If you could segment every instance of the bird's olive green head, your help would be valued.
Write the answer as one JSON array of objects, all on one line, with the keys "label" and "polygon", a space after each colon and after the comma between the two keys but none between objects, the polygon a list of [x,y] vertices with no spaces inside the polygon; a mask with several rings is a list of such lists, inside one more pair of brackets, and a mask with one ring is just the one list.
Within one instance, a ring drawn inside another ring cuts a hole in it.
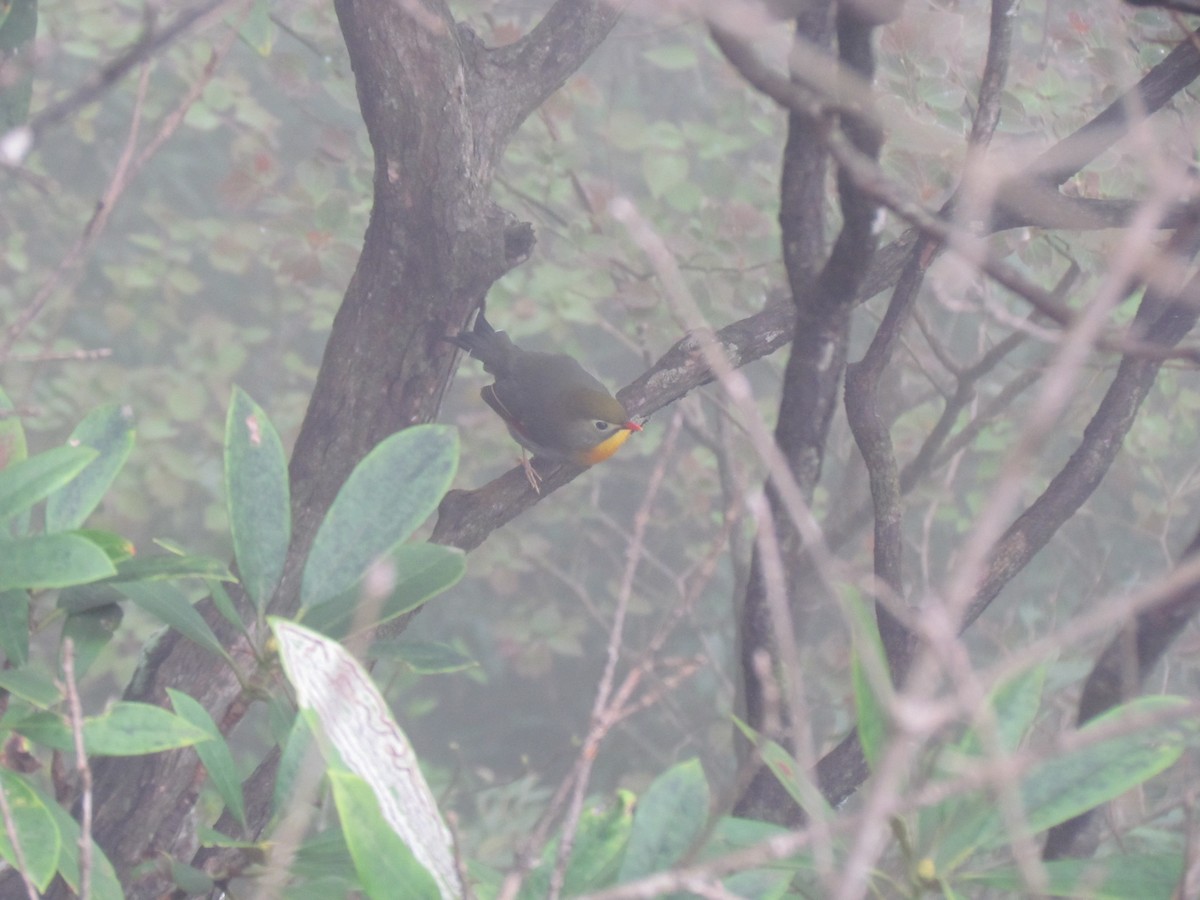
[{"label": "bird's olive green head", "polygon": [[629,421],[629,416],[622,404],[606,392],[592,389],[581,389],[565,393],[562,405],[564,411],[574,418],[586,418],[620,427]]},{"label": "bird's olive green head", "polygon": [[555,428],[558,447],[575,461],[585,465],[592,465],[610,456],[628,437],[632,431],[641,431],[640,426],[632,422],[622,404],[605,392],[586,389],[565,393],[555,414]]}]

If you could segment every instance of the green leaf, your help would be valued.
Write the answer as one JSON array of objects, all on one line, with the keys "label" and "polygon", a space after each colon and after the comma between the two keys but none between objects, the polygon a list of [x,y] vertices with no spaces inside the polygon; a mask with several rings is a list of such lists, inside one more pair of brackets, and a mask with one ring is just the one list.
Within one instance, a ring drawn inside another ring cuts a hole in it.
[{"label": "green leaf", "polygon": [[27,662],[29,646],[29,594],[23,590],[9,590],[0,592],[0,647],[10,665],[21,666]]},{"label": "green leaf", "polygon": [[364,890],[374,900],[391,900],[400,894],[414,900],[441,900],[446,895],[440,890],[431,873],[420,863],[406,844],[393,830],[383,815],[374,792],[364,780],[351,772],[331,770],[328,775],[342,827],[343,835]]},{"label": "green leaf", "polygon": [[697,68],[698,58],[694,48],[685,44],[676,44],[664,46],[643,52],[643,57],[654,65],[668,71],[678,71]]},{"label": "green leaf", "polygon": [[[726,877],[721,882],[734,896],[767,900],[778,900],[786,895],[796,870],[803,864],[805,868],[812,868],[812,862],[805,856],[788,861],[779,860],[764,868],[745,870]],[[787,831],[784,827],[760,821],[727,816],[719,819],[700,855],[700,859],[711,859],[747,848]]]},{"label": "green leaf", "polygon": [[115,584],[116,589],[124,596],[198,645],[229,661],[229,655],[220,643],[208,624],[182,591],[169,582],[131,582]]},{"label": "green leaf", "polygon": [[238,822],[245,828],[246,822],[241,781],[229,746],[206,709],[193,697],[168,687],[167,693],[177,714],[191,724],[205,732],[212,740],[196,744],[195,749],[217,792]]},{"label": "green leaf", "polygon": [[[181,717],[159,707],[138,702],[118,701],[101,715],[85,718],[83,723],[84,745],[88,755],[111,756],[128,756],[159,752],[191,746],[210,739],[210,735]],[[71,751],[75,746],[68,722],[60,715],[55,713],[32,713],[13,722],[11,727],[35,742],[57,750]]]},{"label": "green leaf", "polygon": [[401,544],[390,553],[389,558],[396,581],[388,595],[371,615],[369,621],[357,622],[359,592],[355,590],[331,603],[326,603],[304,610],[303,623],[331,637],[344,638],[356,624],[361,629],[376,626],[417,608],[459,581],[465,572],[465,554],[459,549],[436,544]]},{"label": "green leaf", "polygon": [[126,597],[110,583],[106,581],[71,587],[61,590],[56,604],[57,608],[67,613],[78,613],[122,602]]},{"label": "green leaf", "polygon": [[116,570],[103,550],[87,539],[74,534],[55,534],[0,540],[0,591],[18,588],[33,590],[64,587],[92,582],[115,574]]},{"label": "green leaf", "polygon": [[864,754],[870,768],[875,771],[884,750],[889,729],[886,702],[880,695],[868,672],[868,667],[888,678],[888,666],[876,619],[866,604],[856,597],[852,597],[843,605],[853,619],[853,638],[851,674],[857,720],[857,728]]},{"label": "green leaf", "polygon": [[33,705],[42,709],[49,709],[57,705],[62,699],[62,695],[50,677],[43,673],[21,668],[0,670],[0,687],[21,698]]},{"label": "green leaf", "polygon": [[0,520],[7,520],[30,509],[34,504],[71,482],[98,455],[94,449],[80,447],[58,447],[17,462],[0,471]]},{"label": "green leaf", "polygon": [[73,533],[90,541],[102,549],[114,565],[118,565],[122,562],[133,557],[136,553],[136,549],[131,541],[120,535],[110,531],[95,529],[78,529]]},{"label": "green leaf", "polygon": [[693,758],[676,765],[655,779],[637,804],[626,850],[618,878],[619,882],[627,882],[668,868],[677,862],[704,828],[709,812],[709,790],[700,762]]},{"label": "green leaf", "polygon": [[32,95],[33,69],[30,49],[36,33],[37,17],[37,0],[10,0],[0,8],[0,58],[18,61],[13,75],[7,77],[0,93],[0,134],[26,122]]},{"label": "green leaf", "polygon": [[406,735],[394,719],[387,704],[367,672],[340,644],[304,627],[279,618],[268,619],[278,643],[280,659],[303,712],[317,716],[326,743],[326,758],[332,765],[335,761],[365,780],[376,797],[388,825],[432,875],[445,897],[458,897],[462,892],[454,860],[452,840]]},{"label": "green leaf", "polygon": [[91,448],[96,452],[94,459],[78,477],[49,498],[46,510],[46,531],[53,533],[79,528],[100,503],[128,457],[133,446],[134,436],[131,410],[126,406],[111,404],[96,409],[86,416],[73,431],[68,441],[68,447]]},{"label": "green leaf", "polygon": [[25,434],[20,416],[15,414],[15,408],[5,392],[0,387],[0,470],[4,470],[16,463],[27,458],[27,448]]},{"label": "green leaf", "polygon": [[757,749],[764,763],[800,808],[811,817],[817,815],[826,820],[833,819],[833,810],[824,799],[817,786],[806,773],[797,768],[795,757],[779,744],[762,736],[742,720],[734,716],[734,724]]},{"label": "green leaf", "polygon": [[295,715],[285,741],[281,742],[281,753],[274,784],[272,808],[276,810],[284,810],[293,794],[298,775],[304,769],[310,758],[310,754],[316,754],[316,747],[307,718],[303,715]]},{"label": "green leaf", "polygon": [[[1017,749],[1021,741],[1032,727],[1040,706],[1046,675],[1045,665],[1036,667],[1013,678],[996,689],[989,698],[989,706],[993,713],[1000,749],[1011,753]],[[975,756],[982,755],[984,744],[976,727],[967,731],[958,748],[962,754]]]},{"label": "green leaf", "polygon": [[[1080,737],[1101,729],[1115,728],[1124,732],[1042,762],[1021,780],[1020,797],[1030,834],[1038,833],[1114,798],[1168,768],[1179,758],[1188,736],[1196,733],[1198,722],[1186,719],[1150,726],[1133,724],[1145,716],[1186,707],[1188,703],[1179,697],[1155,696],[1139,698],[1112,710],[1080,729]],[[993,799],[983,796],[968,806],[969,815],[959,815],[953,828],[943,828],[942,839],[936,842],[934,853],[938,872],[949,873],[969,856],[1008,844],[1011,839],[1004,820]]]},{"label": "green leaf", "polygon": [[275,24],[269,19],[270,5],[266,0],[255,0],[246,16],[239,15],[233,18],[237,25],[239,38],[264,57],[270,56],[275,41]]},{"label": "green leaf", "polygon": [[301,600],[305,607],[331,600],[357,583],[373,561],[399,545],[432,513],[451,482],[457,464],[458,448],[457,432],[448,426],[419,425],[394,434],[377,445],[357,466],[339,492],[318,531],[303,574]]},{"label": "green leaf", "polygon": [[[78,894],[80,890],[79,850],[81,834],[80,826],[65,809],[41,791],[34,787],[39,797],[51,814],[61,836],[62,846],[58,862],[58,872],[70,888]],[[91,900],[125,900],[125,896],[111,862],[93,839],[91,862]]]},{"label": "green leaf", "polygon": [[[1021,794],[1031,832],[1040,832],[1114,798],[1167,769],[1179,759],[1188,740],[1194,738],[1200,726],[1196,719],[1182,719],[1155,725],[1142,725],[1139,730],[1103,740],[1095,744],[1048,760],[1028,775],[1022,786]],[[1140,718],[1173,709],[1186,709],[1190,703],[1182,697],[1147,696],[1128,702],[1095,719],[1080,730],[1081,736],[1106,728],[1119,727],[1123,721],[1135,722]]]},{"label": "green leaf", "polygon": [[205,586],[212,599],[215,606],[225,620],[242,632],[246,634],[246,626],[238,614],[232,599],[221,582],[213,579],[206,579]]},{"label": "green leaf", "polygon": [[237,580],[222,561],[210,557],[194,556],[165,555],[148,557],[133,557],[125,560],[118,564],[113,582],[133,582],[194,577],[233,582]]},{"label": "green leaf", "polygon": [[[1010,753],[1015,751],[1033,724],[1040,706],[1046,672],[1045,666],[1040,666],[1019,675],[998,687],[990,696],[988,707],[992,712],[996,738],[1001,750]],[[940,804],[922,809],[918,815],[917,842],[922,846],[934,846],[942,841],[941,835],[953,835],[952,840],[964,848],[970,848],[972,830],[986,825],[985,808],[991,801],[983,801],[978,793],[953,795]],[[950,772],[958,771],[964,763],[963,757],[977,758],[983,755],[985,746],[978,726],[968,729],[955,747],[946,751],[939,762],[941,768]]]},{"label": "green leaf", "polygon": [[[354,864],[340,827],[335,823],[330,827],[308,839],[297,851],[295,859],[289,871],[292,875],[308,879],[333,876],[353,880],[355,876]],[[332,896],[345,896],[349,891],[343,890]],[[287,899],[291,900],[291,889]]]},{"label": "green leaf", "polygon": [[[615,801],[605,807],[591,804],[582,813],[564,880],[562,896],[573,896],[609,886],[616,875],[631,832],[636,797],[630,791],[619,791]],[[557,840],[548,846],[543,856],[543,865],[534,870],[527,879],[520,894],[521,900],[540,900],[548,895],[550,875],[554,867],[559,844]]]},{"label": "green leaf", "polygon": [[225,436],[225,478],[227,505],[234,552],[242,585],[259,610],[264,609],[282,576],[291,530],[289,486],[286,459],[279,435],[264,411],[241,388],[235,387],[230,403]]},{"label": "green leaf", "polygon": [[411,640],[406,639],[397,641],[378,641],[372,644],[368,652],[369,658],[395,660],[401,662],[416,674],[447,674],[461,671],[479,666],[478,662],[452,645],[439,642]]},{"label": "green leaf", "polygon": [[688,178],[690,165],[687,157],[683,154],[668,152],[655,148],[649,148],[643,153],[641,165],[643,177],[652,195],[656,198],[661,198]]},{"label": "green leaf", "polygon": [[[8,769],[0,768],[0,790],[3,790],[11,813],[14,830],[24,858],[24,871],[38,890],[45,891],[58,868],[62,839],[54,818],[46,804],[21,775]],[[12,866],[17,866],[18,862],[8,829],[0,827],[0,855]]]},{"label": "green leaf", "polygon": [[211,739],[208,734],[182,717],[154,705],[127,701],[114,703],[103,715],[85,718],[84,733],[85,748],[89,755],[128,756],[160,752],[194,745]]},{"label": "green leaf", "polygon": [[[1175,895],[1183,872],[1183,860],[1180,854],[1130,854],[1095,859],[1059,860],[1040,863],[1048,878],[1048,893],[1054,896],[1086,898],[1090,900],[1168,900]],[[1027,884],[1020,870],[1012,866],[983,873],[964,873],[960,880],[969,885],[987,886],[996,890],[1012,892],[1014,897],[1027,891]]]},{"label": "green leaf", "polygon": [[4,721],[5,727],[22,735],[32,742],[56,750],[71,751],[74,746],[70,729],[62,716],[58,713],[46,711],[30,711],[26,709],[19,712],[6,715]]},{"label": "green leaf", "polygon": [[104,648],[111,640],[122,621],[124,613],[118,604],[106,604],[78,612],[69,613],[64,624],[62,637],[71,639],[75,648],[75,670],[77,678],[81,678]]},{"label": "green leaf", "polygon": [[215,885],[211,876],[201,870],[171,858],[169,862],[169,869],[173,883],[187,895],[196,896],[210,893]]}]

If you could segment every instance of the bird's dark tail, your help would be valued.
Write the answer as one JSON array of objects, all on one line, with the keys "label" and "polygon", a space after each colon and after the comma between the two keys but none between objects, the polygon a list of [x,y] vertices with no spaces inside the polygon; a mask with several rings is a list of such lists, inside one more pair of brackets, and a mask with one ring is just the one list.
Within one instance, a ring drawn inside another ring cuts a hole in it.
[{"label": "bird's dark tail", "polygon": [[484,309],[481,307],[476,317],[471,331],[465,331],[445,338],[482,362],[486,371],[494,375],[499,375],[505,370],[512,353],[516,348],[505,333],[497,331],[486,319]]}]

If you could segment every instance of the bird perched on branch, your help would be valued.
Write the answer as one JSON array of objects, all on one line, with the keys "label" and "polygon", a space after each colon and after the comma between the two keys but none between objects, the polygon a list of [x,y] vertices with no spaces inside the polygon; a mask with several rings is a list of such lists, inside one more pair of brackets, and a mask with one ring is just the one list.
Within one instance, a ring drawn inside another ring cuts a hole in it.
[{"label": "bird perched on branch", "polygon": [[505,333],[494,330],[481,308],[471,330],[446,338],[483,363],[484,369],[495,377],[495,382],[481,389],[481,397],[504,421],[512,437],[523,447],[521,462],[531,486],[538,492],[541,476],[534,470],[524,451],[532,451],[534,458],[590,466],[609,458],[633,432],[642,431],[642,426],[631,419],[622,404],[574,359],[566,354],[527,351],[517,347]]}]

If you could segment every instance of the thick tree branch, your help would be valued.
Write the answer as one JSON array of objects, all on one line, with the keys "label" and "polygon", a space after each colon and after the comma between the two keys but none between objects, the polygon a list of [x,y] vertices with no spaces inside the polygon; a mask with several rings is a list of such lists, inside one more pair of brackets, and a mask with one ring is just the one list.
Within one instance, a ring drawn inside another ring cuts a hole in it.
[{"label": "thick tree branch", "polygon": [[[917,299],[926,272],[938,248],[934,242],[925,239],[914,249],[895,289],[890,304],[863,359],[847,368],[845,397],[848,421],[867,467],[874,510],[874,571],[877,587],[876,618],[894,684],[901,685],[910,662],[911,634],[900,606],[906,593],[902,573],[903,547],[903,488],[898,464],[885,418],[879,407],[879,383],[891,361]],[[1007,77],[1013,25],[1012,0],[993,0],[989,44],[975,115],[968,141],[971,159],[979,158],[990,143],[999,121],[1001,96]]]},{"label": "thick tree branch", "polygon": [[[499,134],[510,134],[573,74],[610,32],[620,16],[623,0],[558,0],[530,32],[513,44],[496,48],[486,48],[476,45],[470,55],[471,65],[468,94],[473,118],[479,123],[490,122],[489,128]],[[493,150],[503,151],[506,141]]]}]

